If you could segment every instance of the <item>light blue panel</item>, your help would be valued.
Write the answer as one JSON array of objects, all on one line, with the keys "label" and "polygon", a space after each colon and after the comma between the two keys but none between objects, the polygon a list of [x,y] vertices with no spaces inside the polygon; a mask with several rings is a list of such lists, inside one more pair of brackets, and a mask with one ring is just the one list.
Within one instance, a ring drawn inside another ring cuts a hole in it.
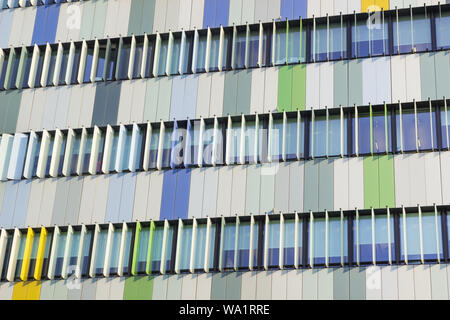
[{"label": "light blue panel", "polygon": [[31,185],[31,180],[23,180],[18,183],[17,198],[18,201],[16,201],[13,219],[12,227],[26,227],[25,223],[26,221],[26,217],[28,204],[28,200],[30,195]]},{"label": "light blue panel", "polygon": [[59,4],[55,4],[57,5],[52,5],[48,7],[47,16],[46,21],[45,34],[43,39],[44,43],[54,43],[57,29],[59,16],[60,6]]},{"label": "light blue panel", "polygon": [[0,28],[1,32],[0,33],[0,47],[2,48],[6,48],[8,47],[8,43],[13,17],[13,11],[14,10],[11,9],[7,10],[0,10]]},{"label": "light blue panel", "polygon": [[36,14],[34,28],[33,27],[32,45],[36,44],[34,43],[40,44],[44,44],[43,40],[45,35],[46,20],[47,12],[47,6],[38,6]]},{"label": "light blue panel", "polygon": [[293,19],[294,9],[294,0],[281,0],[281,19],[284,20],[287,18],[287,19],[291,20]]},{"label": "light blue panel", "polygon": [[220,25],[224,26],[228,26],[229,10],[230,5],[229,0],[216,0],[216,12],[215,16],[214,25],[215,27],[219,27]]},{"label": "light blue panel", "polygon": [[186,78],[184,77],[176,77],[173,79],[172,88],[172,94],[170,112],[170,120],[180,120],[183,118],[182,115],[182,111],[184,103],[184,94]]},{"label": "light blue panel", "polygon": [[299,17],[306,18],[307,16],[307,1],[309,0],[293,0],[293,19],[298,19]]},{"label": "light blue panel", "polygon": [[115,223],[119,222],[120,203],[121,199],[122,185],[124,174],[112,174],[109,178],[109,183],[108,196],[106,213],[105,220],[107,222],[111,222]]},{"label": "light blue panel", "polygon": [[11,228],[13,219],[14,212],[17,193],[18,187],[19,186],[18,182],[12,181],[6,182],[6,187],[4,195],[4,199],[0,216],[0,228]]},{"label": "light blue panel", "polygon": [[22,174],[25,160],[26,153],[28,140],[28,135],[19,133],[15,135],[12,148],[8,172],[8,179],[19,180],[22,178]]},{"label": "light blue panel", "polygon": [[120,204],[119,223],[124,221],[128,222],[132,220],[133,212],[134,198],[136,182],[136,173],[128,173],[124,175],[122,185],[121,200]]},{"label": "light blue panel", "polygon": [[[216,4],[216,0],[204,0],[204,6],[203,23],[203,27],[205,30],[208,26],[210,27],[214,27],[215,25]],[[228,12],[227,15],[228,17]]]},{"label": "light blue panel", "polygon": [[[188,218],[189,201],[190,189],[190,176],[191,170],[189,169],[178,170],[177,178],[176,193],[175,197],[174,218],[177,219],[179,218],[184,219]],[[201,215],[200,212],[196,217]]]},{"label": "light blue panel", "polygon": [[169,220],[173,219],[173,215],[175,203],[175,199],[177,179],[177,170],[168,170],[164,172],[163,188],[162,193],[160,213],[160,220],[168,219]]},{"label": "light blue panel", "polygon": [[191,119],[195,119],[196,115],[197,96],[198,86],[198,75],[191,75],[186,77],[185,87],[184,92],[184,105],[182,113],[182,118],[184,119],[188,118]]}]

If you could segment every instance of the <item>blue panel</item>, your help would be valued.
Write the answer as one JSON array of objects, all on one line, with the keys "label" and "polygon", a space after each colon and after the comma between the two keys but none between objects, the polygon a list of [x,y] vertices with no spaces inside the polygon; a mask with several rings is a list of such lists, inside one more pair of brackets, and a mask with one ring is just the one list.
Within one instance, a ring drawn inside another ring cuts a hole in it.
[{"label": "blue panel", "polygon": [[60,5],[58,4],[56,5],[52,5],[48,7],[46,22],[45,33],[43,41],[44,41],[44,43],[50,42],[48,43],[54,43],[55,41],[56,34],[58,23],[59,17]]},{"label": "blue panel", "polygon": [[36,44],[34,43],[40,44],[44,43],[43,41],[44,39],[45,33],[46,19],[48,6],[38,6],[37,8],[34,27],[33,32],[32,41],[32,45]]},{"label": "blue panel", "polygon": [[184,169],[179,171],[178,170],[176,191],[175,204],[174,218],[177,219],[179,218],[184,219],[188,218],[189,201],[190,191],[190,185],[191,169]]},{"label": "blue panel", "polygon": [[298,19],[300,16],[303,19],[307,17],[307,0],[293,0],[293,17],[294,19]]},{"label": "blue panel", "polygon": [[0,47],[3,48],[7,48],[12,24],[13,16],[13,9],[8,9],[10,10],[0,10]]},{"label": "blue panel", "polygon": [[291,20],[292,18],[293,20],[294,12],[294,0],[282,0],[281,5],[281,16],[282,20],[285,20],[287,18]]},{"label": "blue panel", "polygon": [[220,25],[224,26],[228,26],[229,8],[229,0],[216,0],[216,8],[215,27],[219,27]]},{"label": "blue panel", "polygon": [[31,180],[23,180],[18,183],[17,199],[13,218],[12,227],[25,227],[26,217],[29,198],[31,187]]},{"label": "blue panel", "polygon": [[198,86],[198,77],[199,76],[195,75],[193,76],[189,76],[186,80],[185,88],[184,93],[185,93],[184,98],[184,109],[182,113],[182,118],[184,119],[188,118],[191,119],[195,119],[196,115],[197,96]]},{"label": "blue panel", "polygon": [[18,182],[14,181],[7,182],[4,194],[4,199],[2,209],[0,213],[0,227],[5,228],[11,228],[13,219],[15,205],[17,192],[18,188]]},{"label": "blue panel", "polygon": [[208,26],[210,27],[214,27],[215,25],[216,4],[216,0],[205,0],[204,5],[204,10],[203,27],[205,30]]},{"label": "blue panel", "polygon": [[175,198],[177,179],[177,170],[168,170],[164,172],[163,188],[162,193],[161,207],[160,214],[160,220],[166,220],[164,219],[173,220],[173,215],[175,203]]},{"label": "blue panel", "polygon": [[119,223],[119,217],[120,205],[122,186],[123,174],[112,174],[109,178],[109,184],[107,204],[105,222]]},{"label": "blue panel", "polygon": [[119,222],[128,221],[132,220],[134,200],[135,189],[136,183],[136,173],[129,173],[124,175],[122,185],[121,200],[120,205]]}]

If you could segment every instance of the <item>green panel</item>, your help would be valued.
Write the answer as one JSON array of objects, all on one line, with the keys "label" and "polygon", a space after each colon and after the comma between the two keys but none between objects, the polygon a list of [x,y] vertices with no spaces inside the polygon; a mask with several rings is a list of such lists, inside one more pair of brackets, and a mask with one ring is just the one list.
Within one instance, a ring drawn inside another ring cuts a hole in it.
[{"label": "green panel", "polygon": [[217,273],[212,276],[211,294],[211,300],[225,300],[226,298],[226,294],[227,274],[225,273]]},{"label": "green panel", "polygon": [[379,207],[382,208],[387,206],[391,207],[395,207],[395,192],[394,169],[394,159],[393,155],[384,155],[379,157],[379,188],[380,200]]},{"label": "green panel", "polygon": [[291,107],[292,98],[291,100],[292,94],[292,66],[284,66],[279,68],[278,79],[278,112],[286,111],[290,111],[292,106]]},{"label": "green panel", "polygon": [[142,228],[140,222],[137,222],[136,225],[135,238],[133,250],[132,268],[131,271],[132,275],[136,275],[137,273],[137,268],[139,251],[141,234]]},{"label": "green panel", "polygon": [[7,101],[5,119],[3,126],[4,132],[13,133],[16,131],[16,127],[21,101],[22,94],[22,90],[17,90],[13,91],[6,92],[5,98]]},{"label": "green panel", "polygon": [[[144,2],[152,2],[148,0],[131,0],[130,14],[129,18],[128,35],[136,34],[141,34],[141,30],[143,13]],[[153,12],[151,12],[151,19],[153,20]],[[150,17],[150,15],[149,14],[146,18]]]},{"label": "green panel", "polygon": [[338,268],[334,270],[333,279],[333,299],[336,300],[349,300],[350,282],[350,273],[349,268]]},{"label": "green panel", "polygon": [[95,5],[96,1],[87,1],[83,3],[81,26],[80,35],[80,39],[84,39],[88,40],[92,38],[91,37],[95,11]]},{"label": "green panel", "polygon": [[363,166],[364,176],[363,175],[364,183],[364,207],[367,208],[379,208],[379,182],[378,175],[379,177],[378,170],[378,156],[370,156],[364,158],[363,162]]},{"label": "green panel", "polygon": [[348,81],[349,85],[349,105],[363,105],[362,85],[363,81],[362,80],[362,59],[357,59],[355,60],[351,60],[348,65],[349,67],[349,77]]},{"label": "green panel", "polygon": [[237,99],[236,114],[249,114],[250,112],[251,91],[252,75],[252,70],[243,70],[238,73]]},{"label": "green panel", "polygon": [[348,106],[348,61],[338,61],[334,63],[334,91],[333,89],[334,95],[334,106],[339,107],[340,105],[344,106]]},{"label": "green panel", "polygon": [[291,111],[301,110],[305,110],[306,106],[306,64],[299,64],[292,67],[292,98]]},{"label": "green panel", "polygon": [[305,162],[304,190],[304,211],[318,211],[319,193],[319,160],[309,161]]},{"label": "green panel", "polygon": [[420,61],[421,83],[421,92],[423,101],[430,99],[432,100],[436,99],[436,93],[435,72],[434,59],[435,53],[425,53],[420,55]]},{"label": "green panel", "polygon": [[450,53],[447,51],[443,51],[436,53],[435,58],[436,83],[437,97],[439,99],[446,97],[446,98],[450,97]]},{"label": "green panel", "polygon": [[236,115],[236,102],[237,92],[238,76],[238,72],[235,71],[231,72],[227,72],[225,75],[224,89],[223,108],[223,116],[232,115]]},{"label": "green panel", "polygon": [[237,272],[232,272],[227,275],[226,280],[226,300],[240,300],[241,298],[241,290],[242,278],[242,274]]},{"label": "green panel", "polygon": [[144,4],[142,12],[145,12],[146,15],[144,19],[142,19],[142,24],[140,32],[141,34],[145,33],[150,34],[153,32],[154,12],[155,10],[155,0],[143,0]]},{"label": "green panel", "polygon": [[155,229],[155,225],[153,221],[151,221],[150,226],[149,238],[147,255],[146,272],[147,275],[150,275],[152,271],[152,265],[153,245],[153,237]]},{"label": "green panel", "polygon": [[124,300],[151,300],[153,292],[153,278],[145,276],[143,277],[132,277],[125,279],[124,297],[123,295]]},{"label": "green panel", "polygon": [[106,20],[106,16],[108,0],[97,0],[95,6],[95,10],[93,24],[92,29],[92,33],[91,38],[103,38],[105,24]]},{"label": "green panel", "polygon": [[350,271],[350,300],[365,300],[366,298],[366,272],[364,268],[352,268]]}]

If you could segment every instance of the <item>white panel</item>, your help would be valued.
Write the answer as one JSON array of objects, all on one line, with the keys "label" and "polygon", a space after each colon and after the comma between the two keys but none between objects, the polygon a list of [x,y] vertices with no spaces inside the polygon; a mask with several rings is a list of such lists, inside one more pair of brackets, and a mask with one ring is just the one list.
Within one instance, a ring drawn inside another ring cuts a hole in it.
[{"label": "white panel", "polygon": [[270,297],[274,300],[286,300],[287,296],[287,283],[288,275],[287,271],[279,270],[272,272],[272,297]]},{"label": "white panel", "polygon": [[333,0],[334,2],[334,15],[338,15],[341,13],[343,14],[341,15],[347,14],[348,11],[347,0]]},{"label": "white panel", "polygon": [[309,18],[314,17],[312,16],[318,17],[321,15],[320,8],[320,1],[314,0],[308,0],[307,11],[307,17]]},{"label": "white panel", "polygon": [[[321,109],[326,107],[331,108],[334,106],[333,98],[334,96],[333,92],[334,84],[334,75],[333,77],[334,72],[333,63],[329,62],[320,63],[320,90],[319,97],[320,101],[319,105]],[[313,107],[317,107],[314,104]]]},{"label": "white panel", "polygon": [[90,224],[93,211],[94,204],[95,198],[95,176],[89,176],[84,178],[82,191],[78,221],[79,224]]},{"label": "white panel", "polygon": [[163,184],[164,173],[159,171],[153,171],[151,174],[149,189],[148,201],[147,210],[147,215],[146,220],[159,220],[160,214],[161,200]]},{"label": "white panel", "polygon": [[414,281],[414,275],[413,266],[399,266],[398,269],[398,290],[399,300],[414,300],[415,298]]},{"label": "white panel", "polygon": [[318,299],[321,300],[333,300],[333,278],[334,270],[331,268],[325,268],[318,271],[317,288],[318,286]]},{"label": "white panel", "polygon": [[126,36],[128,32],[129,20],[130,15],[131,1],[120,1],[119,5],[118,16],[116,22],[116,30],[119,36]]},{"label": "white panel", "polygon": [[287,297],[285,297],[289,300],[301,300],[302,298],[302,282],[303,274],[302,270],[289,270],[287,276]]},{"label": "white panel", "polygon": [[304,184],[304,162],[292,162],[290,166],[290,182],[289,193],[290,191],[289,200],[289,212],[303,212],[303,206]]},{"label": "white panel", "polygon": [[348,0],[348,13],[352,13],[354,12],[358,13],[361,12],[361,0]]},{"label": "white panel", "polygon": [[317,286],[318,280],[318,270],[316,269],[308,269],[303,271],[303,283],[302,287],[303,291],[303,299],[306,300],[317,300],[318,294],[318,290]]},{"label": "white panel", "polygon": [[278,102],[278,90],[273,88],[278,88],[278,67],[265,68],[265,79],[264,102],[264,112],[266,113],[270,111],[276,111]]},{"label": "white panel", "polygon": [[224,216],[229,216],[231,207],[231,194],[232,186],[233,172],[232,167],[224,166],[219,169],[218,193],[217,204],[217,211],[216,215],[219,216],[223,215]]},{"label": "white panel", "polygon": [[440,161],[441,175],[442,191],[443,203],[446,204],[450,204],[450,152],[443,152],[441,153],[440,154]]},{"label": "white panel", "polygon": [[70,86],[71,94],[69,108],[67,116],[67,126],[71,128],[75,128],[79,127],[78,125],[78,121],[80,117],[80,106],[82,103],[82,86],[76,85],[72,86]]},{"label": "white panel", "polygon": [[[329,15],[329,16],[333,15],[334,11],[334,5],[333,0],[320,0],[320,15],[323,16]],[[341,0],[341,2],[345,2],[345,0]]]},{"label": "white panel", "polygon": [[[188,274],[190,275],[185,275],[181,278],[183,279],[179,279],[176,281],[182,281],[181,298],[181,300],[195,300],[196,296],[197,284],[197,275],[193,274],[193,275]],[[186,0],[181,0],[184,1]]]},{"label": "white panel", "polygon": [[[78,2],[68,6],[66,10],[67,15],[64,18],[66,19],[62,20],[60,16],[61,23],[65,23],[68,30],[67,38],[60,41],[76,41],[80,40],[81,23],[83,11],[83,7],[82,3]],[[58,29],[60,26],[58,23]],[[62,10],[60,8],[60,13]]]},{"label": "white panel", "polygon": [[210,300],[211,292],[212,278],[212,274],[208,273],[203,273],[198,275],[197,280],[196,300]]},{"label": "white panel", "polygon": [[338,158],[333,161],[334,165],[334,171],[333,169],[334,177],[334,188],[333,186],[334,194],[334,209],[337,210],[343,209],[342,210],[350,209],[349,206],[349,158]]},{"label": "white panel", "polygon": [[[21,38],[22,27],[24,19],[24,14],[26,9],[21,8],[13,11],[13,15],[11,25],[11,30],[8,44],[11,46],[16,47],[21,46]],[[24,45],[28,45],[28,42],[27,44]]]},{"label": "white panel", "polygon": [[315,109],[319,108],[320,104],[320,63],[312,63],[306,65],[306,78],[308,79],[306,82],[306,109]]},{"label": "white panel", "polygon": [[275,197],[274,214],[279,212],[284,213],[289,213],[289,185],[290,187],[289,181],[290,176],[289,172],[290,164],[288,163],[280,163],[279,168],[275,176]]},{"label": "white panel", "polygon": [[373,63],[376,69],[376,98],[374,103],[380,104],[385,102],[388,103],[391,101],[391,82],[390,57],[381,57],[379,58],[373,59]]},{"label": "white panel", "polygon": [[349,166],[349,187],[348,191],[349,197],[349,209],[360,208],[364,208],[364,185],[363,178],[364,174],[363,163],[363,158],[348,158]]},{"label": "white panel", "polygon": [[204,117],[209,117],[209,112],[211,92],[211,82],[213,75],[208,73],[204,73],[199,75],[198,80],[197,102],[196,113],[196,118]]},{"label": "white panel", "polygon": [[118,0],[108,0],[106,15],[106,19],[104,31],[104,38],[108,37],[112,38],[116,36],[117,36],[116,28],[118,16],[119,14],[119,9],[120,1]]},{"label": "white panel", "polygon": [[147,81],[143,80],[140,80],[131,82],[133,88],[133,92],[131,104],[130,122],[136,122],[138,123],[143,121],[143,117],[145,102],[146,91],[147,85]]},{"label": "white panel", "polygon": [[405,79],[406,73],[406,55],[400,55],[396,56],[391,56],[391,66],[392,88],[392,103],[395,103],[399,101],[406,101],[406,77]]},{"label": "white panel", "polygon": [[385,300],[398,300],[399,295],[398,294],[398,267],[394,266],[386,266],[388,267],[383,267],[381,268],[382,278],[382,299]]},{"label": "white panel", "polygon": [[31,43],[33,34],[34,33],[30,31],[34,29],[35,18],[37,10],[36,8],[27,8],[24,15],[22,28],[20,40],[20,44],[22,44],[27,45]]},{"label": "white panel", "polygon": [[210,101],[209,116],[212,117],[217,116],[221,116],[223,111],[223,104],[224,88],[225,72],[216,72],[212,74],[211,87],[211,96]]},{"label": "white panel", "polygon": [[416,54],[409,54],[405,55],[406,63],[405,69],[406,83],[406,91],[407,95],[406,100],[409,101],[413,101],[414,99],[417,101],[421,101],[421,86],[420,59],[420,55]]},{"label": "white panel", "polygon": [[371,104],[369,103],[375,104],[376,102],[377,80],[376,76],[377,72],[376,66],[374,62],[377,59],[372,59],[362,59],[362,65],[363,85],[362,83],[363,91],[363,104],[366,105]]},{"label": "white panel", "polygon": [[431,300],[431,280],[430,265],[419,265],[414,267],[414,278],[415,300]]},{"label": "white panel", "polygon": [[382,298],[382,272],[380,267],[375,266],[371,266],[366,269],[366,299],[369,300],[381,300]]},{"label": "white panel", "polygon": [[438,264],[436,265],[431,265],[431,284],[432,294],[431,298],[434,300],[448,300],[449,295],[448,294],[448,289],[447,285],[448,281],[447,272],[447,265]]},{"label": "white panel", "polygon": [[231,190],[232,194],[231,203],[231,208],[230,215],[234,216],[235,215],[244,215],[245,213],[246,184],[246,166],[233,166],[232,184],[232,188]]},{"label": "white panel", "polygon": [[205,0],[192,0],[191,19],[190,24],[190,28],[191,30],[195,28],[200,29],[202,28],[203,24],[204,1]]},{"label": "white panel", "polygon": [[[409,158],[409,169],[410,185],[409,183],[410,191],[410,206],[417,206],[418,204],[423,205],[427,204],[426,201],[426,183],[425,172],[424,157],[420,154],[412,154]],[[395,183],[399,182],[397,179]]]},{"label": "white panel", "polygon": [[191,182],[190,186],[191,190],[189,198],[189,205],[188,218],[194,217],[198,218],[202,217],[202,207],[203,191],[205,170],[200,168],[195,168],[191,170]]},{"label": "white panel", "polygon": [[47,90],[46,92],[46,89],[39,89],[35,91],[35,92],[32,109],[31,111],[30,118],[29,128],[32,130],[38,131],[42,130],[42,119],[44,112],[44,108]]},{"label": "white panel", "polygon": [[432,153],[424,153],[423,155],[425,163],[425,168],[426,190],[426,200],[427,204],[442,204],[441,174],[439,158],[439,153],[436,152]]},{"label": "white panel", "polygon": [[179,29],[185,30],[189,30],[190,28],[190,18],[191,12],[192,0],[181,0],[179,6],[179,16],[178,21],[179,25]]},{"label": "white panel", "polygon": [[408,160],[410,156],[408,155],[395,155],[394,158],[395,187],[395,202],[397,206],[401,207],[402,205],[406,206],[410,206],[410,191],[409,193],[411,182],[410,183],[409,167]]},{"label": "white panel", "polygon": [[250,104],[250,114],[256,113],[260,113],[258,114],[264,113],[264,99],[265,93],[264,95],[265,81],[265,69],[262,68],[252,69],[251,97]]},{"label": "white panel", "polygon": [[165,0],[155,0],[155,12],[154,17],[153,32],[164,32],[165,30],[165,22],[167,6],[167,1]]},{"label": "white panel", "polygon": [[94,105],[95,99],[96,85],[94,84],[88,84],[84,86],[83,87],[83,98],[80,112],[80,116],[78,124],[79,127],[85,126],[86,127],[90,127],[92,122],[92,116]]},{"label": "white panel", "polygon": [[205,170],[204,179],[203,198],[202,205],[203,203],[202,212],[202,218],[207,216],[212,217],[216,215],[217,196],[219,173],[219,168],[208,168]]},{"label": "white panel", "polygon": [[271,289],[272,282],[271,280],[272,272],[258,272],[256,276],[256,300],[270,300],[272,299],[271,294],[272,290]]},{"label": "white panel", "polygon": [[134,194],[135,199],[134,203],[133,216],[132,221],[145,221],[146,219],[147,205],[149,193],[150,177],[151,177],[150,173],[146,172],[141,173],[137,174],[136,181],[135,196]]}]

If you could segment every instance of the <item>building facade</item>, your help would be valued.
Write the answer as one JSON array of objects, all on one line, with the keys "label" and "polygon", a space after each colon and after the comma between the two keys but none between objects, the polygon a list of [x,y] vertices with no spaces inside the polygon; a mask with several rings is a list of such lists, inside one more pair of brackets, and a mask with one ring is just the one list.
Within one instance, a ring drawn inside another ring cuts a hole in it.
[{"label": "building facade", "polygon": [[450,294],[450,219],[447,214],[450,207],[450,112],[447,108],[450,87],[450,4],[433,0],[94,0],[83,1],[33,0],[0,0],[0,299],[196,299],[200,300],[229,299],[448,299]]}]

